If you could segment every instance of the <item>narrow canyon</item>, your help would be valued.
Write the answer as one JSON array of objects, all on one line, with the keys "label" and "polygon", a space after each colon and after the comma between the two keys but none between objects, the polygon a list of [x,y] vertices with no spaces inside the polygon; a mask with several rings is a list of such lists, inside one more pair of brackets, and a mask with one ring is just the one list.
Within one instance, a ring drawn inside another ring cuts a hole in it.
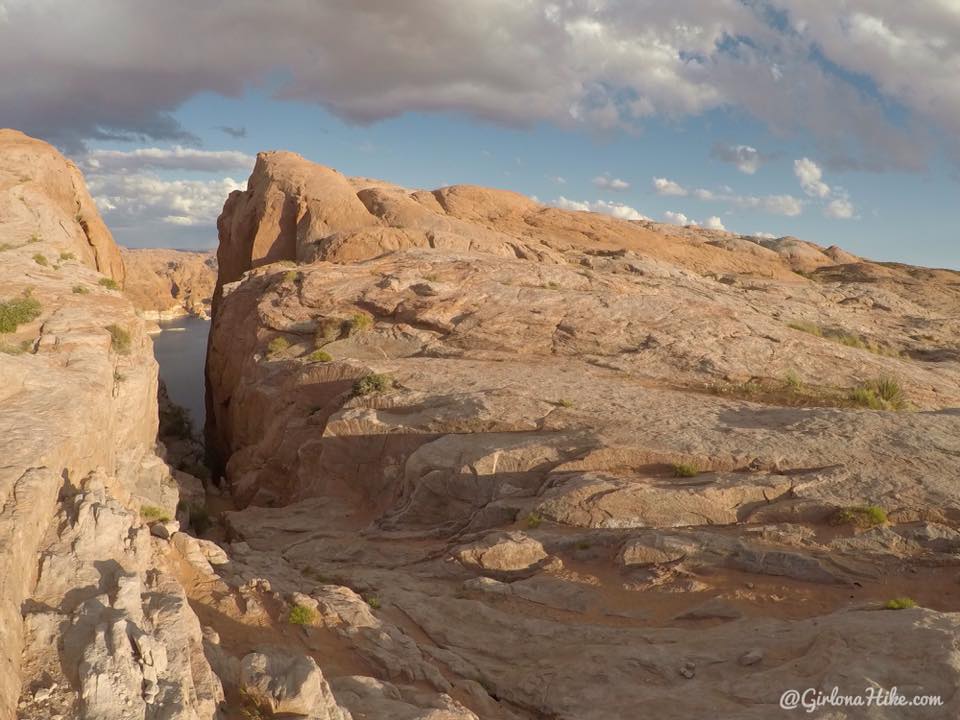
[{"label": "narrow canyon", "polygon": [[[938,707],[832,707],[825,719],[949,718],[960,714],[960,273],[869,260],[792,237],[772,239],[561,210],[506,191],[459,185],[428,191],[345,175],[289,152],[261,152],[246,188],[224,199],[217,254],[118,249],[74,166],[52,147],[14,131],[0,133],[0,720],[231,720],[279,717],[319,720],[591,720],[779,717],[783,690],[883,687],[940,698]],[[205,367],[196,364],[197,395],[205,387],[205,412],[187,413],[161,390],[151,334],[185,314],[210,319]]]}]

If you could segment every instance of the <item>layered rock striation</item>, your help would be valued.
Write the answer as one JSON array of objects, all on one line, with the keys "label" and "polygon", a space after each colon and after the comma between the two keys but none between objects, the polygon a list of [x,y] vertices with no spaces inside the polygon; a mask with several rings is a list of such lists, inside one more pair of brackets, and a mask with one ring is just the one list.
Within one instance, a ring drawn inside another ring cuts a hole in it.
[{"label": "layered rock striation", "polygon": [[[310,619],[306,640],[339,701],[355,714],[395,706],[393,717],[608,719],[633,716],[640,707],[661,717],[771,718],[785,689],[815,687],[858,693],[871,684],[941,696],[943,713],[957,713],[960,544],[960,363],[960,273],[873,262],[792,238],[768,240],[562,211],[511,193],[463,185],[422,192],[343,175],[286,152],[260,154],[246,191],[232,193],[219,220],[219,273],[208,359],[208,440],[223,462],[228,490],[240,509],[225,513],[230,563],[218,569],[219,580],[268,616],[304,606]],[[888,600],[908,594],[921,608],[885,611]],[[845,707],[834,717],[901,717]]]}]

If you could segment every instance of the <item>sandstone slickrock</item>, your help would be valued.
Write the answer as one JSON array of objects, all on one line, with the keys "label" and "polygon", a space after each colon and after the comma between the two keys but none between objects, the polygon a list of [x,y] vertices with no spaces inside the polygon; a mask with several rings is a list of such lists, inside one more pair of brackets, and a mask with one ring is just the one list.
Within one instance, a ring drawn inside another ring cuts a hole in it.
[{"label": "sandstone slickrock", "polygon": [[177,501],[176,482],[155,452],[157,432],[157,368],[143,323],[117,288],[125,277],[121,255],[100,219],[76,167],[48,145],[14,131],[0,130],[0,303],[19,308],[0,332],[0,579],[0,719],[47,720],[51,718],[213,718],[224,695],[204,656],[200,624],[166,561],[166,542],[152,537],[139,512],[143,505],[160,506],[172,514]]},{"label": "sandstone slickrock", "polygon": [[[954,535],[960,522],[960,312],[960,273],[873,262],[794,238],[770,240],[557,210],[512,193],[463,185],[425,192],[340,174],[288,153],[261,153],[246,190],[231,195],[219,220],[219,269],[208,363],[208,441],[221,458],[236,509],[224,514],[231,561],[214,571],[223,589],[194,597],[253,626],[287,611],[291,599],[315,612],[314,623],[284,637],[313,651],[337,698],[355,716],[616,719],[643,711],[661,718],[770,718],[784,689],[814,687],[860,693],[868,684],[942,697],[941,717],[958,714],[960,573]],[[931,717],[927,710],[841,708],[831,718]],[[843,509],[881,507],[879,531],[835,522]],[[887,598],[912,595],[922,609],[881,610]],[[222,644],[237,654],[245,645],[238,637]]]},{"label": "sandstone slickrock", "polygon": [[126,273],[125,293],[143,317],[149,320],[167,320],[186,315],[208,316],[217,276],[216,257],[212,251],[198,252],[164,249],[133,249],[123,248],[122,256]]},{"label": "sandstone slickrock", "polygon": [[274,649],[263,652],[251,653],[242,659],[240,669],[240,686],[257,707],[276,715],[293,715],[316,720],[350,720],[350,714],[338,706],[328,685],[315,661],[307,656],[291,656],[282,649]]}]

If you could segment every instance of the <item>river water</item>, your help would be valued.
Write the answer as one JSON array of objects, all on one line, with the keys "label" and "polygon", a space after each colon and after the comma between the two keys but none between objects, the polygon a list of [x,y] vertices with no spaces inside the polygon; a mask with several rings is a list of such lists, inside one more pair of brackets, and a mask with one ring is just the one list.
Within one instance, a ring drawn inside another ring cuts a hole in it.
[{"label": "river water", "polygon": [[158,323],[164,331],[153,336],[154,353],[159,366],[159,375],[166,385],[171,400],[189,411],[195,429],[202,432],[205,418],[205,398],[204,365],[210,322],[192,316]]}]

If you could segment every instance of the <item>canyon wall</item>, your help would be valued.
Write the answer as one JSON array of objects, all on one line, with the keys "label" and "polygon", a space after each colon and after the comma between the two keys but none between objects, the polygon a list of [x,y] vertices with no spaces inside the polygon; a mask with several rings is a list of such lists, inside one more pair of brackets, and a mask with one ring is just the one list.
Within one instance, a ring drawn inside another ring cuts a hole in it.
[{"label": "canyon wall", "polygon": [[125,275],[121,254],[98,215],[77,168],[48,145],[11,130],[0,130],[0,457],[0,698],[0,718],[212,718],[222,697],[221,685],[205,660],[200,624],[166,563],[167,544],[154,536],[141,516],[146,508],[158,515],[175,515],[179,491],[168,467],[157,454],[157,368],[144,325],[120,290]]},{"label": "canyon wall", "polygon": [[168,249],[135,249],[123,248],[122,255],[126,272],[125,294],[145,319],[156,321],[168,320],[189,315],[208,318],[217,276],[216,258],[213,251],[188,251]]},{"label": "canyon wall", "polygon": [[[219,277],[207,364],[209,441],[225,462],[227,488],[240,509],[224,513],[231,563],[220,570],[221,581],[277,608],[315,611],[305,640],[340,702],[356,714],[395,701],[395,717],[610,719],[646,711],[663,718],[769,718],[785,689],[813,687],[859,694],[869,684],[939,695],[944,714],[960,712],[958,684],[960,468],[960,273],[875,262],[790,237],[772,240],[557,210],[512,193],[464,185],[423,192],[341,174],[289,153],[263,153],[245,190],[231,194],[220,218]],[[835,718],[893,717],[844,708]],[[884,610],[902,595],[920,608]]]}]

